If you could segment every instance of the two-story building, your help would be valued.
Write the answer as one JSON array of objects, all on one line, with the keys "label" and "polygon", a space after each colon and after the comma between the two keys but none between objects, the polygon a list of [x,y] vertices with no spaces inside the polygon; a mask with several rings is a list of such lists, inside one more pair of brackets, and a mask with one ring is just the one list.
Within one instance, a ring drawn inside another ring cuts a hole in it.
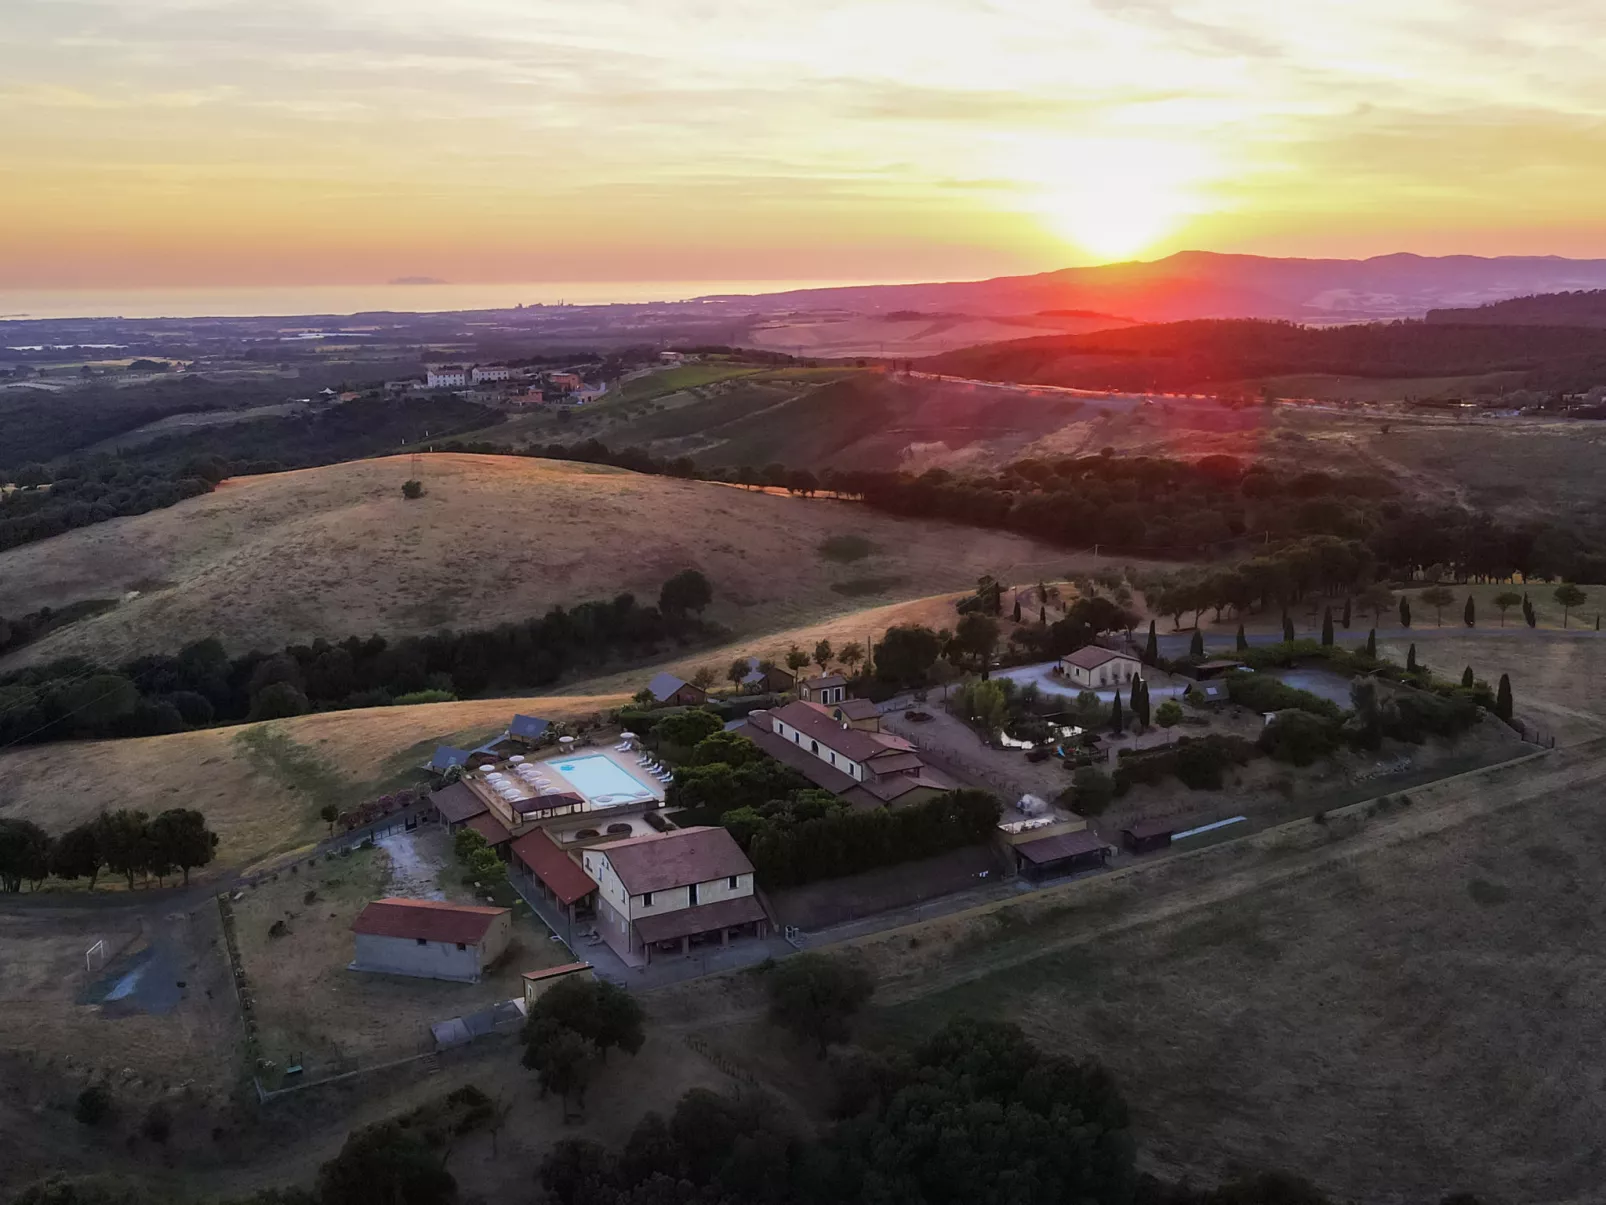
[{"label": "two-story building", "polygon": [[426,387],[432,389],[455,388],[465,388],[469,383],[469,374],[465,366],[453,364],[426,365]]},{"label": "two-story building", "polygon": [[799,696],[803,701],[824,704],[841,704],[847,697],[847,680],[839,674],[828,674],[804,680],[799,686]]},{"label": "two-story building", "polygon": [[602,844],[584,850],[580,856],[584,872],[597,886],[597,931],[618,955],[635,966],[649,962],[654,951],[689,951],[692,945],[715,941],[725,946],[733,936],[748,934],[762,938],[768,927],[768,917],[756,896],[753,866],[727,830],[717,827],[694,827]]},{"label": "two-story building", "polygon": [[506,381],[512,378],[513,372],[511,368],[505,365],[475,365],[471,371],[471,379],[473,384],[480,384]]}]

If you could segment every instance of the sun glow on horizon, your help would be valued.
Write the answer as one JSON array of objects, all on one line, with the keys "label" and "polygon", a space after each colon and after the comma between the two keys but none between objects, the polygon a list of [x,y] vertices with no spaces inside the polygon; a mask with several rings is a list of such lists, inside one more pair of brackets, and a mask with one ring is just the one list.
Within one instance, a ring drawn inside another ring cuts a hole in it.
[{"label": "sun glow on horizon", "polygon": [[1206,198],[1205,187],[1224,172],[1219,163],[1205,151],[1145,137],[1105,137],[1061,140],[1020,149],[1010,170],[1029,193],[1028,208],[1048,231],[1099,261],[1132,260],[1181,233],[1191,218],[1206,212],[1220,212],[1223,206]]}]

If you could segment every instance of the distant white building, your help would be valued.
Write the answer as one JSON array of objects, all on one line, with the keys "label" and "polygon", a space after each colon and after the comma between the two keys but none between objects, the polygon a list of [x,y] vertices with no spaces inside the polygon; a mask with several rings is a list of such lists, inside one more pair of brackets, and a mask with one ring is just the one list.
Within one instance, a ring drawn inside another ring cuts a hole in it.
[{"label": "distant white building", "polygon": [[431,389],[446,388],[461,388],[469,385],[469,372],[463,365],[442,364],[426,366],[426,386]]},{"label": "distant white building", "polygon": [[471,374],[472,383],[477,384],[510,380],[514,370],[504,365],[485,365],[473,367]]}]

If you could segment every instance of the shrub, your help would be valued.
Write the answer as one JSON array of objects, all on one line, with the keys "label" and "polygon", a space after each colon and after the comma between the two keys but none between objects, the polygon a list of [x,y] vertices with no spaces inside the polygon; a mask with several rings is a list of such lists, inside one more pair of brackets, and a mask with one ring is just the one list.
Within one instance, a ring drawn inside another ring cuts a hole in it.
[{"label": "shrub", "polygon": [[1077,813],[1090,817],[1097,817],[1105,811],[1115,795],[1115,784],[1110,776],[1094,767],[1089,766],[1076,770],[1072,780],[1072,805]]},{"label": "shrub", "polygon": [[1342,717],[1344,711],[1331,701],[1309,692],[1297,689],[1267,675],[1234,673],[1226,678],[1230,698],[1235,703],[1258,712],[1277,712],[1297,710],[1325,719],[1336,720]]},{"label": "shrub", "polygon": [[85,1125],[100,1126],[110,1119],[113,1109],[112,1098],[107,1088],[99,1084],[87,1086],[77,1097],[74,1113],[75,1119]]},{"label": "shrub", "polygon": [[1308,766],[1338,747],[1340,726],[1336,720],[1298,710],[1281,712],[1263,731],[1258,742],[1260,748],[1274,759],[1298,766]]},{"label": "shrub", "polygon": [[1183,742],[1177,749],[1175,763],[1175,775],[1182,783],[1191,789],[1220,790],[1224,784],[1226,768],[1234,763],[1231,754],[1218,743],[1207,740]]}]

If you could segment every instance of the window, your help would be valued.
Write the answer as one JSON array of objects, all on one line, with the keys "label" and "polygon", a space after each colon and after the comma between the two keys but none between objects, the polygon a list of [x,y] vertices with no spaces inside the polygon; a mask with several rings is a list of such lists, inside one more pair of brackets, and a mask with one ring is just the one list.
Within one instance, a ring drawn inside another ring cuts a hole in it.
[{"label": "window", "polygon": [[688,904],[695,906],[698,902],[698,893],[699,885],[694,883],[688,886]]},{"label": "window", "polygon": [[424,946],[428,944],[426,938],[422,938],[415,939],[417,945]]},{"label": "window", "polygon": [[459,942],[455,944],[458,951],[466,951],[467,947],[466,943]]},{"label": "window", "polygon": [[734,875],[729,877],[728,882],[729,889],[734,890],[738,888],[739,882],[739,876]]},{"label": "window", "polygon": [[817,755],[819,750],[819,746],[817,741],[811,740],[811,752]]},{"label": "window", "polygon": [[642,897],[642,903],[644,907],[651,907],[653,903],[653,892],[645,892]]}]

